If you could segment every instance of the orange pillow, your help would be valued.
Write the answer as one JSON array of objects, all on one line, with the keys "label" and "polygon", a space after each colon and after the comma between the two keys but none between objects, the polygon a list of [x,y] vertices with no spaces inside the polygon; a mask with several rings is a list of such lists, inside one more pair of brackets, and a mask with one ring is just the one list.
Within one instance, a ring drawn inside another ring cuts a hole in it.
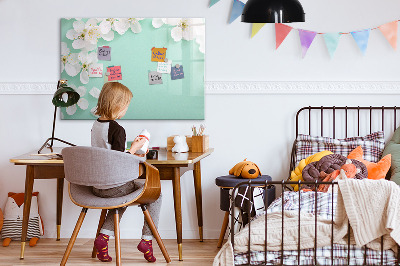
[{"label": "orange pillow", "polygon": [[367,168],[368,172],[368,179],[372,179],[376,180],[385,178],[387,173],[388,172],[391,165],[391,154],[388,154],[382,158],[379,162],[375,163],[367,161],[363,159],[363,151],[361,146],[356,147],[353,151],[346,157],[350,159],[355,159],[365,164]]}]

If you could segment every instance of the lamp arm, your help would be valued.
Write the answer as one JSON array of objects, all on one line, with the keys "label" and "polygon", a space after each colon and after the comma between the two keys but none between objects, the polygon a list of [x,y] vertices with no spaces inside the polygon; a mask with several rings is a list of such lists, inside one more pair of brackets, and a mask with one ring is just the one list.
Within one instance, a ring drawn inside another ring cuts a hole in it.
[{"label": "lamp arm", "polygon": [[56,114],[57,112],[57,106],[55,106],[53,121],[52,133],[51,140],[50,148],[54,147],[53,146],[53,143],[55,131]]}]

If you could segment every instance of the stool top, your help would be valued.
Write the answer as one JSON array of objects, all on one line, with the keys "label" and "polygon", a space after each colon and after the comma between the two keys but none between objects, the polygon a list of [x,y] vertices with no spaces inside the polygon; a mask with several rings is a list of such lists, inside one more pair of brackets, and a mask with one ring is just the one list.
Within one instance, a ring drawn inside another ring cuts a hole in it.
[{"label": "stool top", "polygon": [[237,177],[233,175],[228,175],[226,176],[221,176],[216,178],[215,181],[216,185],[220,187],[230,188],[234,188],[237,184],[251,180],[252,181],[264,181],[269,180],[267,181],[272,181],[272,179],[270,176],[266,175],[262,175],[256,178],[252,179],[248,179],[240,177]]}]

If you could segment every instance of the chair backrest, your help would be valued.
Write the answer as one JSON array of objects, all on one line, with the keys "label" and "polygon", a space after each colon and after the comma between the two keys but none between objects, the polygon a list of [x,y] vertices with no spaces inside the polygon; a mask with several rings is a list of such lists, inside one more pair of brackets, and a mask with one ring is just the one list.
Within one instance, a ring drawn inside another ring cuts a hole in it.
[{"label": "chair backrest", "polygon": [[74,147],[63,148],[62,153],[64,164],[65,179],[72,183],[80,185],[101,187],[104,186],[116,186],[121,185],[134,179],[139,177],[139,163],[145,161],[140,157],[134,156],[130,154],[118,151],[110,150],[104,148],[76,146]]}]

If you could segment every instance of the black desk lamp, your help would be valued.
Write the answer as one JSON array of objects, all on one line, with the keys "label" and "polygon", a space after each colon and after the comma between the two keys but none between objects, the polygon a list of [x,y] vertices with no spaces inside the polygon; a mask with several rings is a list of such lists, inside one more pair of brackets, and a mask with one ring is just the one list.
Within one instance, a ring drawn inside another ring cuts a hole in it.
[{"label": "black desk lamp", "polygon": [[[75,90],[70,87],[67,86],[67,80],[59,80],[57,85],[57,89],[53,96],[52,101],[52,102],[55,107],[54,113],[53,124],[52,134],[51,138],[48,138],[39,150],[37,154],[40,154],[42,150],[46,147],[50,148],[53,153],[53,141],[56,140],[69,145],[71,146],[75,146],[75,145],[66,141],[54,137],[55,127],[56,115],[57,111],[57,107],[68,107],[73,105],[77,103],[80,97],[80,96]],[[50,145],[49,141],[51,141]]]},{"label": "black desk lamp", "polygon": [[301,4],[298,0],[249,0],[245,5],[242,14],[241,21],[249,23],[280,23],[301,22],[305,22],[305,16],[303,8]]}]

